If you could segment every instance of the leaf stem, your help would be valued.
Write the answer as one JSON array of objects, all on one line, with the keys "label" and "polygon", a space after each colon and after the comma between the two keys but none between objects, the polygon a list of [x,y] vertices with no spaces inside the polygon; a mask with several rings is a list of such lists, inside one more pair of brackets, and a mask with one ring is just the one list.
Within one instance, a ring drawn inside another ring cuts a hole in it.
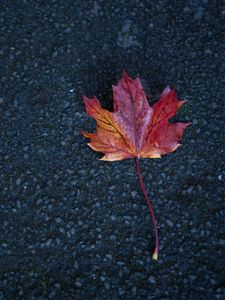
[{"label": "leaf stem", "polygon": [[158,259],[159,246],[159,242],[158,233],[157,224],[155,216],[153,207],[147,195],[144,184],[143,179],[141,174],[140,169],[138,158],[136,158],[136,168],[137,172],[140,182],[142,190],[143,193],[150,211],[153,222],[154,227],[155,241],[155,248],[154,252],[152,256],[153,259],[156,260]]}]

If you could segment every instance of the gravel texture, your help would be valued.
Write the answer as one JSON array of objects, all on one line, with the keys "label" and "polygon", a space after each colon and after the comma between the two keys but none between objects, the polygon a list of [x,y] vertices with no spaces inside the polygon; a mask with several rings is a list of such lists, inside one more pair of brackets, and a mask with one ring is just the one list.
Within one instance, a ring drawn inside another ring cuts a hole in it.
[{"label": "gravel texture", "polygon": [[[26,0],[10,1],[2,0],[0,15],[0,56],[1,60],[0,125],[0,177],[0,299],[39,299],[97,299],[101,300],[138,299],[193,299],[225,299],[224,254],[225,247],[224,222],[225,215],[224,192],[225,171],[224,166],[224,28],[225,12],[221,1],[194,0],[178,1],[124,1],[118,0],[100,1],[32,1]],[[93,131],[96,123],[85,115],[81,95],[98,96],[105,108],[112,109],[111,85],[120,78],[123,67],[133,76],[140,75],[150,103],[154,102],[166,85],[176,88],[179,98],[190,100],[179,112],[176,119],[193,122],[184,135],[183,146],[177,151],[158,160],[145,159],[140,161],[147,192],[153,202],[158,221],[160,240],[160,254],[158,262],[152,261],[151,256],[154,246],[154,239],[149,212],[139,185],[133,159],[114,163],[98,161],[99,155],[86,146],[87,140],[79,134],[79,130]]]}]

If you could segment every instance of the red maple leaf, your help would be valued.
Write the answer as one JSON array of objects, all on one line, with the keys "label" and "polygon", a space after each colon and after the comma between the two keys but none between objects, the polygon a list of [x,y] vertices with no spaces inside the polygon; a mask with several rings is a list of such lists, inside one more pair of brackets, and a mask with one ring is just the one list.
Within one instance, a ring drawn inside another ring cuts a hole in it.
[{"label": "red maple leaf", "polygon": [[114,109],[113,113],[101,107],[99,100],[95,97],[91,99],[84,96],[84,101],[87,114],[95,119],[97,123],[97,131],[93,133],[80,132],[86,137],[91,139],[91,142],[87,144],[95,151],[99,151],[105,154],[100,160],[113,161],[134,158],[136,159],[136,166],[142,189],[152,216],[154,225],[156,243],[153,258],[158,259],[158,237],[157,226],[152,205],[146,193],[140,171],[138,160],[140,158],[159,158],[163,155],[174,151],[181,145],[179,142],[182,137],[184,131],[190,123],[169,123],[168,120],[174,116],[176,112],[186,101],[178,101],[175,91],[170,89],[169,87],[165,88],[159,99],[151,108],[148,102],[139,78],[134,80],[127,75],[124,70],[122,78],[117,86],[113,86]]}]

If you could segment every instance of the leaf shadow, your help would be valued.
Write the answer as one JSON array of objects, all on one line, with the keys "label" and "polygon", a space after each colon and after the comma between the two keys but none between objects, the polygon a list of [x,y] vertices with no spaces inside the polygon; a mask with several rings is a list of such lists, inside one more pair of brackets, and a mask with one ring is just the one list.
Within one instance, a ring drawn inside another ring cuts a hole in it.
[{"label": "leaf shadow", "polygon": [[112,85],[116,85],[122,76],[123,69],[134,79],[139,76],[145,92],[147,98],[151,106],[158,99],[162,91],[166,86],[166,81],[162,71],[161,67],[157,66],[145,65],[143,69],[143,65],[137,64],[132,63],[132,59],[126,59],[118,61],[116,57],[109,54],[103,56],[105,57],[101,57],[97,63],[90,65],[88,71],[87,76],[85,81],[86,89],[84,94],[91,98],[95,96],[99,99],[103,108],[113,111],[113,100]]}]

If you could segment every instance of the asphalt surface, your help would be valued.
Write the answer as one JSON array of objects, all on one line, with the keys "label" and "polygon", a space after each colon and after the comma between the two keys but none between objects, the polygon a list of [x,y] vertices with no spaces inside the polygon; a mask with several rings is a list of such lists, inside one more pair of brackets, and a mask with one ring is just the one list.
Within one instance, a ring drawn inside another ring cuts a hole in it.
[{"label": "asphalt surface", "polygon": [[[224,252],[225,245],[224,226],[225,211],[224,196],[224,42],[223,29],[225,12],[221,1],[116,1],[2,1],[0,11],[0,57],[1,61],[0,129],[0,299],[57,299],[97,299],[101,300],[134,299],[186,299],[225,299]],[[164,87],[169,86],[176,88],[179,98],[189,100],[177,115],[176,120],[193,122],[184,135],[183,145],[179,150],[160,159],[144,159],[140,161],[147,192],[153,203],[158,221],[160,244],[159,261],[152,261],[151,256],[154,246],[154,238],[148,208],[143,197],[135,170],[135,163],[132,159],[113,163],[98,161],[99,155],[86,146],[87,140],[79,134],[79,130],[94,131],[95,123],[85,113],[81,95],[97,96],[105,108],[112,109],[112,97],[111,84],[115,84],[120,77],[124,67],[131,76],[140,75],[150,103],[155,101]]]}]

